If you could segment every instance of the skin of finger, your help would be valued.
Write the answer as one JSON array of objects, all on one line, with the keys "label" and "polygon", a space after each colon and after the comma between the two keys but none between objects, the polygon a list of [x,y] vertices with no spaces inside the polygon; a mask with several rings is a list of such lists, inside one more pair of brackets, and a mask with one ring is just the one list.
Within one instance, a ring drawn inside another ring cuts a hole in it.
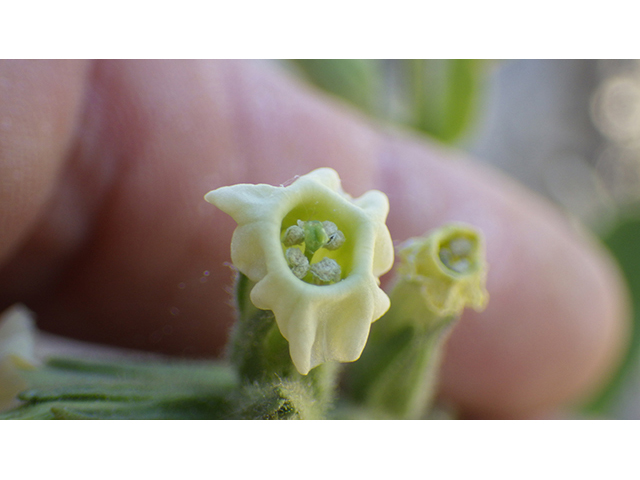
[{"label": "skin of finger", "polygon": [[[6,281],[6,303],[20,297],[38,312],[42,327],[77,338],[193,356],[220,353],[232,321],[229,259],[229,239],[235,223],[227,216],[202,200],[205,192],[221,186],[241,182],[285,183],[317,166],[349,167],[366,173],[375,145],[347,141],[365,132],[372,141],[375,135],[352,121],[333,114],[327,106],[313,112],[296,106],[309,96],[282,83],[268,71],[247,74],[242,63],[99,62],[90,74],[83,128],[55,193],[49,199],[47,215],[19,256],[3,269],[2,278],[14,278],[37,258],[41,269],[17,287],[13,281]],[[359,178],[360,190],[371,184],[372,172]],[[49,265],[58,265],[58,276],[40,273],[57,270]],[[56,243],[56,253],[47,246]],[[329,118],[313,118],[320,113]],[[264,131],[263,124],[273,126]]]},{"label": "skin of finger", "polygon": [[[613,364],[624,340],[625,324],[617,274],[607,259],[550,208],[506,180],[421,141],[370,127],[360,118],[259,63],[153,62],[104,62],[96,64],[84,78],[85,103],[79,131],[36,229],[15,257],[0,272],[3,302],[21,299],[37,311],[42,327],[80,338],[193,356],[219,352],[231,321],[229,285],[231,278],[228,247],[234,222],[201,199],[208,190],[239,182],[281,184],[320,166],[332,166],[342,175],[345,190],[357,196],[373,186],[387,192],[391,203],[389,226],[395,241],[426,232],[444,221],[463,220],[482,228],[488,244],[490,307],[480,315],[466,315],[453,335],[443,369],[442,394],[473,416],[522,417],[591,391]],[[17,288],[7,278],[18,274],[39,251],[43,274],[32,271]]]},{"label": "skin of finger", "polygon": [[0,209],[0,263],[15,251],[21,241],[25,239],[45,208],[45,203],[50,195],[67,153],[76,123],[83,89],[85,65],[81,62],[0,60],[0,204],[7,207]]}]

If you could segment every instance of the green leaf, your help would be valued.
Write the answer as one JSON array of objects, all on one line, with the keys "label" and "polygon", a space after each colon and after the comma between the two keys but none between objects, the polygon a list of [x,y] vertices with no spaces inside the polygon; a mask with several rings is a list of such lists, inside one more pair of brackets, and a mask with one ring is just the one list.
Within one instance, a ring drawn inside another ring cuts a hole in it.
[{"label": "green leaf", "polygon": [[381,86],[381,75],[379,61],[373,60],[349,59],[334,59],[316,60],[295,60],[291,61],[303,74],[308,80],[324,90],[340,97],[367,113],[375,115],[380,110]]},{"label": "green leaf", "polygon": [[104,362],[90,361],[74,358],[52,358],[42,367],[32,370],[23,370],[23,375],[30,388],[17,396],[23,405],[0,415],[0,419],[200,419],[227,418],[231,409],[228,400],[229,395],[238,385],[237,375],[230,366],[212,362],[175,361],[117,362]]},{"label": "green leaf", "polygon": [[448,59],[430,60],[418,59],[400,60],[318,59],[312,60],[292,60],[291,62],[303,77],[320,88],[347,101],[365,113],[383,120],[402,124],[420,131],[447,143],[452,143],[458,140],[470,127],[477,109],[488,62],[470,59]]},{"label": "green leaf", "polygon": [[478,100],[478,95],[483,77],[484,65],[479,60],[457,59],[450,60],[407,60],[405,64],[408,72],[410,98],[408,103],[414,107],[412,126],[417,129],[446,142],[451,143],[460,137],[469,126],[476,108]]},{"label": "green leaf", "polygon": [[633,316],[633,327],[629,348],[620,367],[600,394],[585,407],[586,412],[597,415],[611,415],[618,401],[625,383],[633,372],[637,371],[638,357],[640,350],[640,207],[635,207],[624,213],[617,224],[603,236],[604,243],[609,249],[617,261],[624,275],[631,295]]}]

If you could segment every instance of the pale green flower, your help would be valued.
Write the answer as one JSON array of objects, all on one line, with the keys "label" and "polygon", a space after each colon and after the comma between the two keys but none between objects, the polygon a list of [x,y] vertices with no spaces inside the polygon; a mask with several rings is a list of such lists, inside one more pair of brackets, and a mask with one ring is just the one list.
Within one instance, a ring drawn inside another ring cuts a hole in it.
[{"label": "pale green flower", "polygon": [[231,241],[231,259],[236,268],[256,284],[251,292],[251,300],[257,308],[273,311],[281,333],[288,340],[292,360],[299,372],[305,374],[317,365],[329,361],[350,362],[358,359],[365,345],[371,324],[389,309],[389,299],[379,287],[378,277],[388,271],[393,263],[393,245],[385,223],[388,212],[388,199],[381,191],[370,191],[355,200],[343,192],[338,174],[331,168],[321,168],[296,179],[291,185],[278,187],[262,184],[255,185],[243,184],[220,188],[206,194],[205,199],[233,217],[238,224]]},{"label": "pale green flower", "polygon": [[29,311],[21,305],[14,305],[0,315],[0,410],[10,406],[18,393],[26,388],[27,384],[20,372],[21,370],[33,368],[37,361],[35,357],[35,324]]},{"label": "pale green flower", "polygon": [[459,315],[466,305],[479,311],[484,309],[489,298],[485,286],[488,267],[485,259],[483,238],[477,229],[460,223],[453,223],[442,227],[428,236],[409,239],[397,249],[400,260],[397,271],[403,281],[408,281],[420,286],[420,298],[436,314],[440,316]]},{"label": "pale green flower", "polygon": [[351,369],[349,389],[356,401],[366,404],[374,414],[384,418],[422,419],[430,407],[436,390],[439,369],[444,346],[457,320],[465,307],[481,310],[487,305],[488,294],[485,288],[488,267],[485,258],[484,242],[480,231],[468,225],[456,223],[443,226],[423,236],[409,239],[398,248],[399,259],[395,283],[390,292],[391,307],[379,324],[373,327],[369,343],[361,358]]}]

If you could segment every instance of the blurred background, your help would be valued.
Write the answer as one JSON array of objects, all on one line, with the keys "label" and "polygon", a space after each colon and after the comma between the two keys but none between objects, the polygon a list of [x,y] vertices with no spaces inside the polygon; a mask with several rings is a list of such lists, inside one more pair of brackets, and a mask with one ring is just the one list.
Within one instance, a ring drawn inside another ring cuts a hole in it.
[{"label": "blurred background", "polygon": [[640,419],[640,250],[640,175],[640,60],[531,60],[509,61],[457,60],[293,60],[284,62],[286,67],[311,83],[353,105],[366,114],[388,123],[404,126],[471,153],[478,159],[502,170],[555,203],[570,219],[591,229],[611,251],[625,275],[633,298],[634,326],[632,345],[621,367],[601,393],[588,404],[576,406],[578,416],[632,419]]}]

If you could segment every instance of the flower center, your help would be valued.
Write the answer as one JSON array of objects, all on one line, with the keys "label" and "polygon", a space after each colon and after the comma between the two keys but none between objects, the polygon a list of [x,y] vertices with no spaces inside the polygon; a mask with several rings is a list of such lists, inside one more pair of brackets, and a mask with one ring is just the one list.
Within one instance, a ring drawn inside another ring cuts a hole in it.
[{"label": "flower center", "polygon": [[339,264],[334,259],[326,257],[316,263],[312,263],[314,256],[319,249],[338,250],[345,243],[345,236],[333,222],[327,221],[321,222],[316,220],[304,221],[298,220],[296,225],[289,226],[282,236],[282,244],[285,249],[285,258],[291,270],[298,279],[317,285],[327,285],[335,283],[341,280],[342,270]]},{"label": "flower center", "polygon": [[439,257],[442,263],[449,269],[457,273],[465,274],[473,270],[472,260],[476,247],[476,243],[473,239],[462,236],[456,236],[446,240],[440,244]]}]

